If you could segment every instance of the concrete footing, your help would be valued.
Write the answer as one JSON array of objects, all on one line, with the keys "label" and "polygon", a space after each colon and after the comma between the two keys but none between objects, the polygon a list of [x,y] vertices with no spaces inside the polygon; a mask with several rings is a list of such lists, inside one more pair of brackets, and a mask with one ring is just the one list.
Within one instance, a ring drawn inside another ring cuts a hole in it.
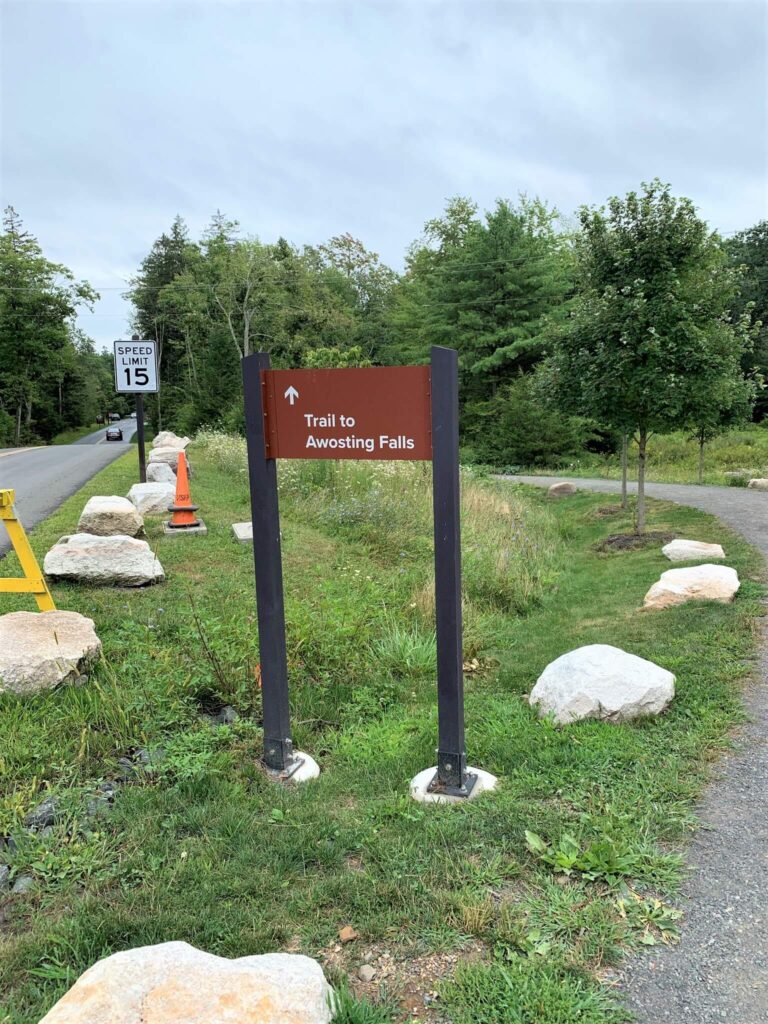
[{"label": "concrete footing", "polygon": [[170,526],[168,521],[163,521],[163,531],[166,536],[184,536],[192,534],[197,534],[206,535],[208,531],[204,522],[201,518],[197,526],[180,528],[174,528]]},{"label": "concrete footing", "polygon": [[422,803],[461,803],[473,799],[483,793],[494,789],[498,781],[497,777],[484,770],[468,766],[466,771],[477,776],[477,780],[468,797],[442,794],[429,792],[428,788],[437,771],[437,766],[423,770],[413,778],[410,785],[410,794],[413,799]]},{"label": "concrete footing", "polygon": [[268,775],[276,781],[283,781],[291,783],[303,783],[319,777],[320,773],[320,768],[316,761],[308,753],[301,751],[293,751],[295,759],[301,759],[303,763],[291,774],[286,777],[280,772],[269,769],[267,769]]},{"label": "concrete footing", "polygon": [[233,533],[238,542],[243,544],[252,543],[253,539],[252,526],[252,521],[235,523],[232,526]]}]

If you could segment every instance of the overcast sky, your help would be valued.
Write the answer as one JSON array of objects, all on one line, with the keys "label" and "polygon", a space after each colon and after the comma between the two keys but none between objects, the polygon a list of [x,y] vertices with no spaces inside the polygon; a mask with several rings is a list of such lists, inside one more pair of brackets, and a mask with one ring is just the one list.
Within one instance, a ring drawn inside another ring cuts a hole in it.
[{"label": "overcast sky", "polygon": [[273,0],[151,0],[0,0],[2,37],[0,168],[3,204],[13,203],[50,258],[66,264],[102,291],[102,301],[80,323],[101,345],[126,334],[128,308],[120,293],[152,243],[179,212],[197,237],[217,207],[267,242],[283,235],[296,244],[319,242],[347,230],[397,268],[425,220],[439,214],[447,196],[470,194],[483,207],[522,191],[543,196],[569,216],[583,203],[599,203],[656,175],[693,200],[713,226],[730,233],[766,217],[768,5],[760,0],[642,0],[638,2],[483,2]]}]

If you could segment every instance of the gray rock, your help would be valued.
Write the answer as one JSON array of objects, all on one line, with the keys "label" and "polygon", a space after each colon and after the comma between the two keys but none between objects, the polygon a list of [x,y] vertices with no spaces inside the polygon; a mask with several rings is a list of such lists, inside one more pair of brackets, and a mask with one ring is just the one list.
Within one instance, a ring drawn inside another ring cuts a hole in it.
[{"label": "gray rock", "polygon": [[175,487],[171,482],[149,483],[136,483],[130,488],[127,497],[135,506],[142,516],[163,516],[167,515],[169,507],[175,503]]},{"label": "gray rock", "polygon": [[121,777],[127,780],[136,774],[136,765],[132,758],[128,757],[122,757],[118,759],[118,767]]},{"label": "gray rock", "polygon": [[31,891],[35,886],[35,880],[32,875],[22,874],[17,877],[11,889],[11,893],[15,895],[22,895]]},{"label": "gray rock", "polygon": [[143,520],[133,503],[126,498],[115,496],[93,496],[87,502],[80,517],[77,528],[77,533],[88,533],[103,536],[123,535],[136,536],[143,528]]},{"label": "gray rock", "polygon": [[692,601],[701,601],[705,600],[726,603],[733,601],[740,587],[740,583],[737,573],[733,568],[714,564],[704,564],[691,567],[668,570],[661,574],[660,579],[649,589],[644,599],[644,609],[658,610]]},{"label": "gray rock", "polygon": [[190,438],[185,436],[180,437],[172,431],[160,431],[153,439],[151,446],[152,450],[163,448],[174,448],[178,450],[185,449],[190,442]]},{"label": "gray rock", "polygon": [[113,808],[113,800],[103,793],[102,795],[89,799],[86,808],[86,813],[89,818],[102,818],[108,816]]},{"label": "gray rock", "polygon": [[134,753],[134,762],[145,769],[151,769],[163,762],[166,755],[165,749],[161,746],[151,748],[141,748]]},{"label": "gray rock", "polygon": [[569,496],[575,494],[577,489],[571,482],[564,482],[552,484],[548,489],[548,496],[552,498],[557,498]]},{"label": "gray rock", "polygon": [[318,963],[306,956],[275,953],[230,960],[198,950],[183,942],[174,941],[147,947],[138,947],[115,953],[91,966],[42,1020],[39,1024],[136,1024],[140,1021],[188,1022],[192,1021],[223,1024],[329,1024],[333,1016],[333,994]]},{"label": "gray rock", "polygon": [[371,964],[363,964],[358,970],[358,978],[365,983],[370,983],[375,978],[377,971]]},{"label": "gray rock", "polygon": [[[126,536],[97,536],[89,534],[76,534],[61,538],[46,555],[44,561],[44,573],[55,579],[68,579],[95,584],[126,586],[134,587],[162,581],[165,575],[161,564],[147,542]],[[155,487],[166,485],[140,485]]]},{"label": "gray rock", "polygon": [[0,893],[7,891],[10,887],[10,868],[4,864],[0,864]]},{"label": "gray rock", "polygon": [[213,722],[218,725],[231,725],[240,718],[239,714],[236,709],[231,706],[226,706],[213,718]]},{"label": "gray rock", "polygon": [[0,693],[6,691],[21,695],[31,694],[56,687],[63,683],[75,682],[90,669],[101,653],[101,643],[95,632],[93,620],[74,612],[62,611],[41,612],[13,612],[0,616]]},{"label": "gray rock", "polygon": [[166,463],[162,462],[149,462],[146,468],[147,483],[168,483],[175,487],[176,476],[172,467]]},{"label": "gray rock", "polygon": [[671,561],[707,561],[726,558],[722,545],[679,538],[668,543],[662,547],[662,553]]},{"label": "gray rock", "polygon": [[615,723],[662,712],[672,700],[675,690],[675,675],[649,661],[609,645],[597,644],[582,647],[565,654],[549,664],[539,678],[529,696],[530,705],[538,707],[539,715],[552,714],[558,723],[566,724],[587,718],[595,718]]},{"label": "gray rock", "polygon": [[24,824],[27,828],[37,831],[49,826],[55,824],[59,817],[58,805],[56,799],[52,797],[48,797],[35,807],[28,812],[24,819]]}]

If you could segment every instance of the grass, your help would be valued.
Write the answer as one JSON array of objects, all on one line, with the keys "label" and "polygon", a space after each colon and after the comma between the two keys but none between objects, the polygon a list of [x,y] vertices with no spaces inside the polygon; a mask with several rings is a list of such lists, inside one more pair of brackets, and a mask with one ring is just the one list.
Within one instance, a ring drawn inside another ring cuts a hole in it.
[{"label": "grass", "polygon": [[[706,444],[703,480],[705,484],[744,486],[751,477],[768,477],[768,425],[762,423],[727,432]],[[652,481],[693,484],[698,483],[698,444],[683,431],[669,434],[652,436],[648,446],[647,479]],[[601,455],[586,453],[576,460],[568,461],[553,471],[563,475],[621,479],[620,454]],[[633,444],[630,451],[629,479],[636,480],[636,449]],[[549,471],[534,469],[536,473]]]},{"label": "grass", "polygon": [[[694,826],[692,804],[741,712],[739,690],[751,667],[761,595],[761,562],[756,552],[710,516],[670,504],[651,502],[648,528],[722,543],[744,582],[734,605],[684,605],[661,613],[639,613],[644,593],[668,564],[656,547],[602,554],[596,544],[633,524],[601,496],[580,494],[551,505],[538,490],[466,477],[464,484],[465,654],[480,666],[467,676],[467,735],[470,760],[500,777],[499,790],[461,807],[424,807],[408,799],[408,779],[433,762],[436,737],[429,475],[421,465],[281,464],[283,549],[294,740],[323,766],[319,781],[296,789],[276,786],[260,772],[260,697],[251,551],[231,538],[230,524],[249,516],[242,446],[210,434],[194,447],[192,493],[210,530],[207,537],[165,538],[154,520],[147,533],[167,572],[166,583],[138,591],[55,585],[57,604],[95,618],[106,655],[88,684],[24,700],[0,697],[0,833],[16,837],[11,870],[35,873],[35,894],[0,904],[0,1022],[34,1024],[91,962],[117,949],[178,938],[227,957],[288,949],[318,957],[344,996],[337,1020],[346,1024],[391,1024],[405,1019],[458,1024],[615,1024],[628,1018],[600,978],[629,948],[675,938],[674,894],[684,875],[678,851]],[[562,729],[536,717],[524,698],[547,663],[569,649],[591,642],[613,643],[676,672],[678,695],[665,716],[618,727],[593,721]],[[73,525],[88,495],[125,492],[134,479],[136,459],[129,454],[108,467],[32,534],[38,557]],[[83,808],[101,780],[116,778],[119,758],[141,746],[160,752],[134,783],[120,787],[113,813],[89,820]],[[50,790],[60,799],[63,819],[46,838],[28,834],[22,816]],[[353,981],[360,963],[378,962],[386,951],[392,970],[366,987]],[[236,723],[213,730],[204,716],[227,703],[241,712]],[[337,930],[349,923],[360,938],[342,947]],[[26,598],[3,597],[0,612],[31,605]]]},{"label": "grass", "polygon": [[95,423],[68,429],[58,434],[48,443],[52,445],[66,445],[74,443],[81,438],[93,433],[101,428],[106,430],[106,424],[101,424]]}]

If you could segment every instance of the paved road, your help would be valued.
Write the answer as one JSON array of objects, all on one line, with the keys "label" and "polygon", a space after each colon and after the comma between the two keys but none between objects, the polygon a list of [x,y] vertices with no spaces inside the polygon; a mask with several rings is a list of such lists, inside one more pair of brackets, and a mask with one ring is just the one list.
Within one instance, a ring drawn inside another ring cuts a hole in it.
[{"label": "paved road", "polygon": [[[767,1024],[768,1015],[768,627],[763,619],[761,653],[755,680],[744,695],[751,722],[738,736],[736,746],[716,767],[716,778],[706,791],[697,810],[703,825],[692,842],[687,856],[693,872],[685,888],[685,915],[681,944],[631,959],[624,972],[622,996],[641,1024]],[[737,488],[648,483],[647,494],[712,512],[768,555],[768,494]],[[603,492],[618,493],[618,481],[570,479],[577,487]],[[567,477],[514,477],[519,481],[545,486]]]},{"label": "paved road", "polygon": [[[13,488],[16,492],[16,509],[25,527],[29,529],[48,515],[95,474],[130,448],[130,439],[135,430],[135,420],[125,419],[116,424],[123,428],[125,442],[105,442],[105,427],[80,439],[74,444],[23,449],[5,449],[0,451],[0,488]],[[10,546],[5,530],[0,527],[0,559]]]}]

